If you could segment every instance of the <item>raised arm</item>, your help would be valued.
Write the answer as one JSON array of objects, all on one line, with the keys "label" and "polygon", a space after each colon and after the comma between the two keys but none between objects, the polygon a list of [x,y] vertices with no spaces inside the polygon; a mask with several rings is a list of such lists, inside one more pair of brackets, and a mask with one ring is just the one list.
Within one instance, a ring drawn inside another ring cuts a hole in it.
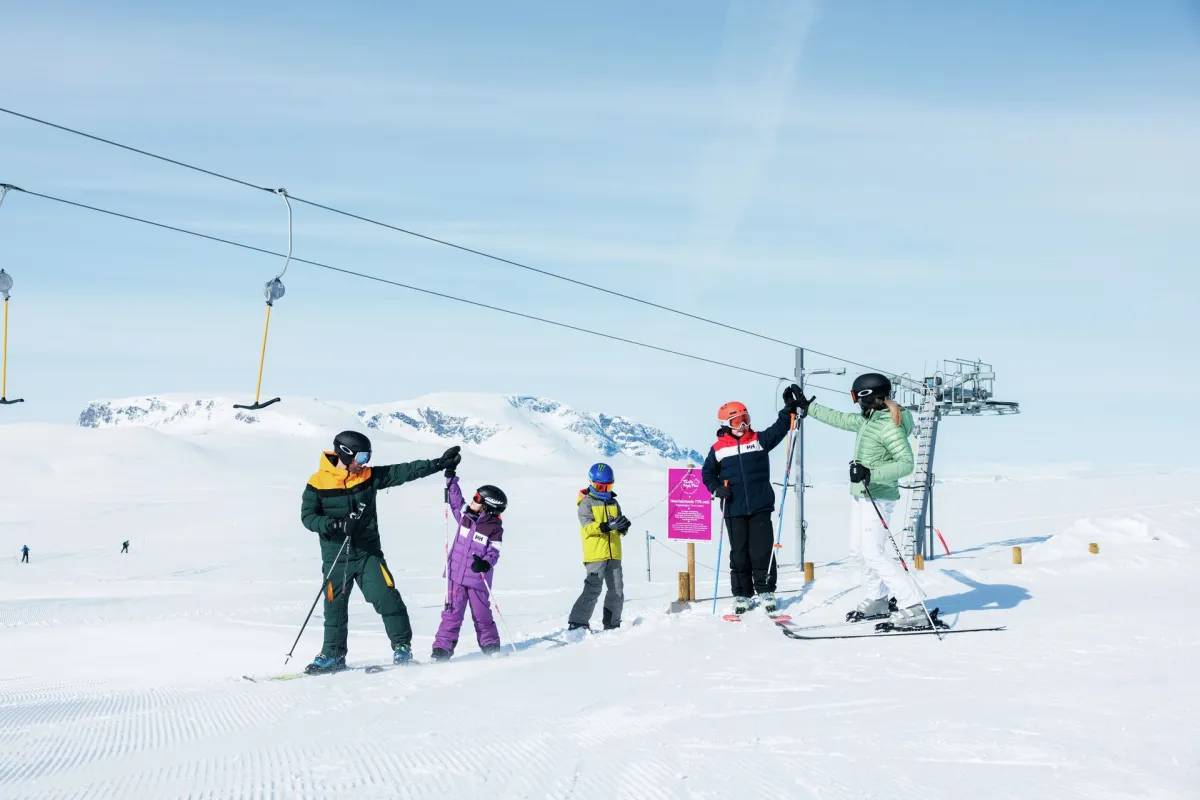
[{"label": "raised arm", "polygon": [[814,401],[809,405],[808,416],[836,428],[849,431],[857,432],[867,420],[858,413],[841,412],[825,407]]},{"label": "raised arm", "polygon": [[426,477],[440,471],[435,460],[416,460],[411,462],[373,467],[372,476],[377,489],[386,489],[401,485],[410,481]]},{"label": "raised arm", "polygon": [[460,527],[462,523],[462,510],[464,506],[464,500],[457,476],[447,478],[448,502],[451,512]]},{"label": "raised arm", "polygon": [[765,451],[771,451],[785,438],[791,426],[792,412],[785,407],[779,413],[777,420],[765,430],[759,433],[758,440]]}]

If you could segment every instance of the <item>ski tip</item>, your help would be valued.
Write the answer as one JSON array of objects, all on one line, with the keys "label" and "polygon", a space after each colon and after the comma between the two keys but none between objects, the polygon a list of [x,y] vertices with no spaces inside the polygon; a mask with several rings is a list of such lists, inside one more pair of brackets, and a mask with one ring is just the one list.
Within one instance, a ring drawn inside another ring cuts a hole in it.
[{"label": "ski tip", "polygon": [[777,624],[781,624],[790,623],[792,620],[791,615],[781,614],[770,617]]},{"label": "ski tip", "polygon": [[729,622],[741,622],[741,616],[736,614],[727,614],[722,616],[722,620]]}]

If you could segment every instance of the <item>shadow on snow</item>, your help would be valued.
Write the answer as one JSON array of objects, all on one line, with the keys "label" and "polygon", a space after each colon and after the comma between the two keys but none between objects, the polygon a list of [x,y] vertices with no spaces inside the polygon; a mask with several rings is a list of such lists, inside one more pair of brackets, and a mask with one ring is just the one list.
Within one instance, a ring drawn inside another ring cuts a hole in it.
[{"label": "shadow on snow", "polygon": [[943,574],[969,587],[969,591],[933,598],[927,601],[930,607],[938,607],[942,615],[978,610],[1000,610],[1013,608],[1032,597],[1029,591],[1023,587],[1009,584],[987,584],[972,579],[954,570],[941,570]]}]

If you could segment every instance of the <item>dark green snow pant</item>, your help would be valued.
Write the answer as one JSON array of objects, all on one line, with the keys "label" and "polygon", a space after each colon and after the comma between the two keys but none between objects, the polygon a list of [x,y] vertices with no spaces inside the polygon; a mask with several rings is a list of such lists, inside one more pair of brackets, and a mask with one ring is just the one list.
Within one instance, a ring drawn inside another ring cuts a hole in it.
[{"label": "dark green snow pant", "polygon": [[[393,650],[411,644],[412,632],[408,612],[384,559],[372,554],[356,558],[339,560],[325,588],[324,617],[324,641],[322,651],[325,656],[342,657],[347,654],[349,592],[356,580],[365,598],[381,616]],[[331,563],[324,563],[322,576],[330,570]]]}]

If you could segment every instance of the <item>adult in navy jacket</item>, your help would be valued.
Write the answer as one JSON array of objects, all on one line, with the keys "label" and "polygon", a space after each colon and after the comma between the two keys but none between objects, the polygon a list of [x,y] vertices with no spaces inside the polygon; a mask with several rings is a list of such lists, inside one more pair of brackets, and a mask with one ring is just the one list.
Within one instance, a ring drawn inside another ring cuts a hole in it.
[{"label": "adult in navy jacket", "polygon": [[730,567],[735,613],[744,613],[749,607],[751,595],[758,594],[765,611],[774,612],[777,569],[772,554],[774,535],[771,517],[775,504],[775,494],[771,485],[769,453],[784,440],[790,428],[793,414],[803,417],[804,411],[790,386],[784,393],[784,406],[775,422],[761,433],[752,428],[748,409],[740,402],[728,402],[719,410],[717,439],[707,455],[702,472],[703,481],[713,496],[721,499],[730,541]]}]

